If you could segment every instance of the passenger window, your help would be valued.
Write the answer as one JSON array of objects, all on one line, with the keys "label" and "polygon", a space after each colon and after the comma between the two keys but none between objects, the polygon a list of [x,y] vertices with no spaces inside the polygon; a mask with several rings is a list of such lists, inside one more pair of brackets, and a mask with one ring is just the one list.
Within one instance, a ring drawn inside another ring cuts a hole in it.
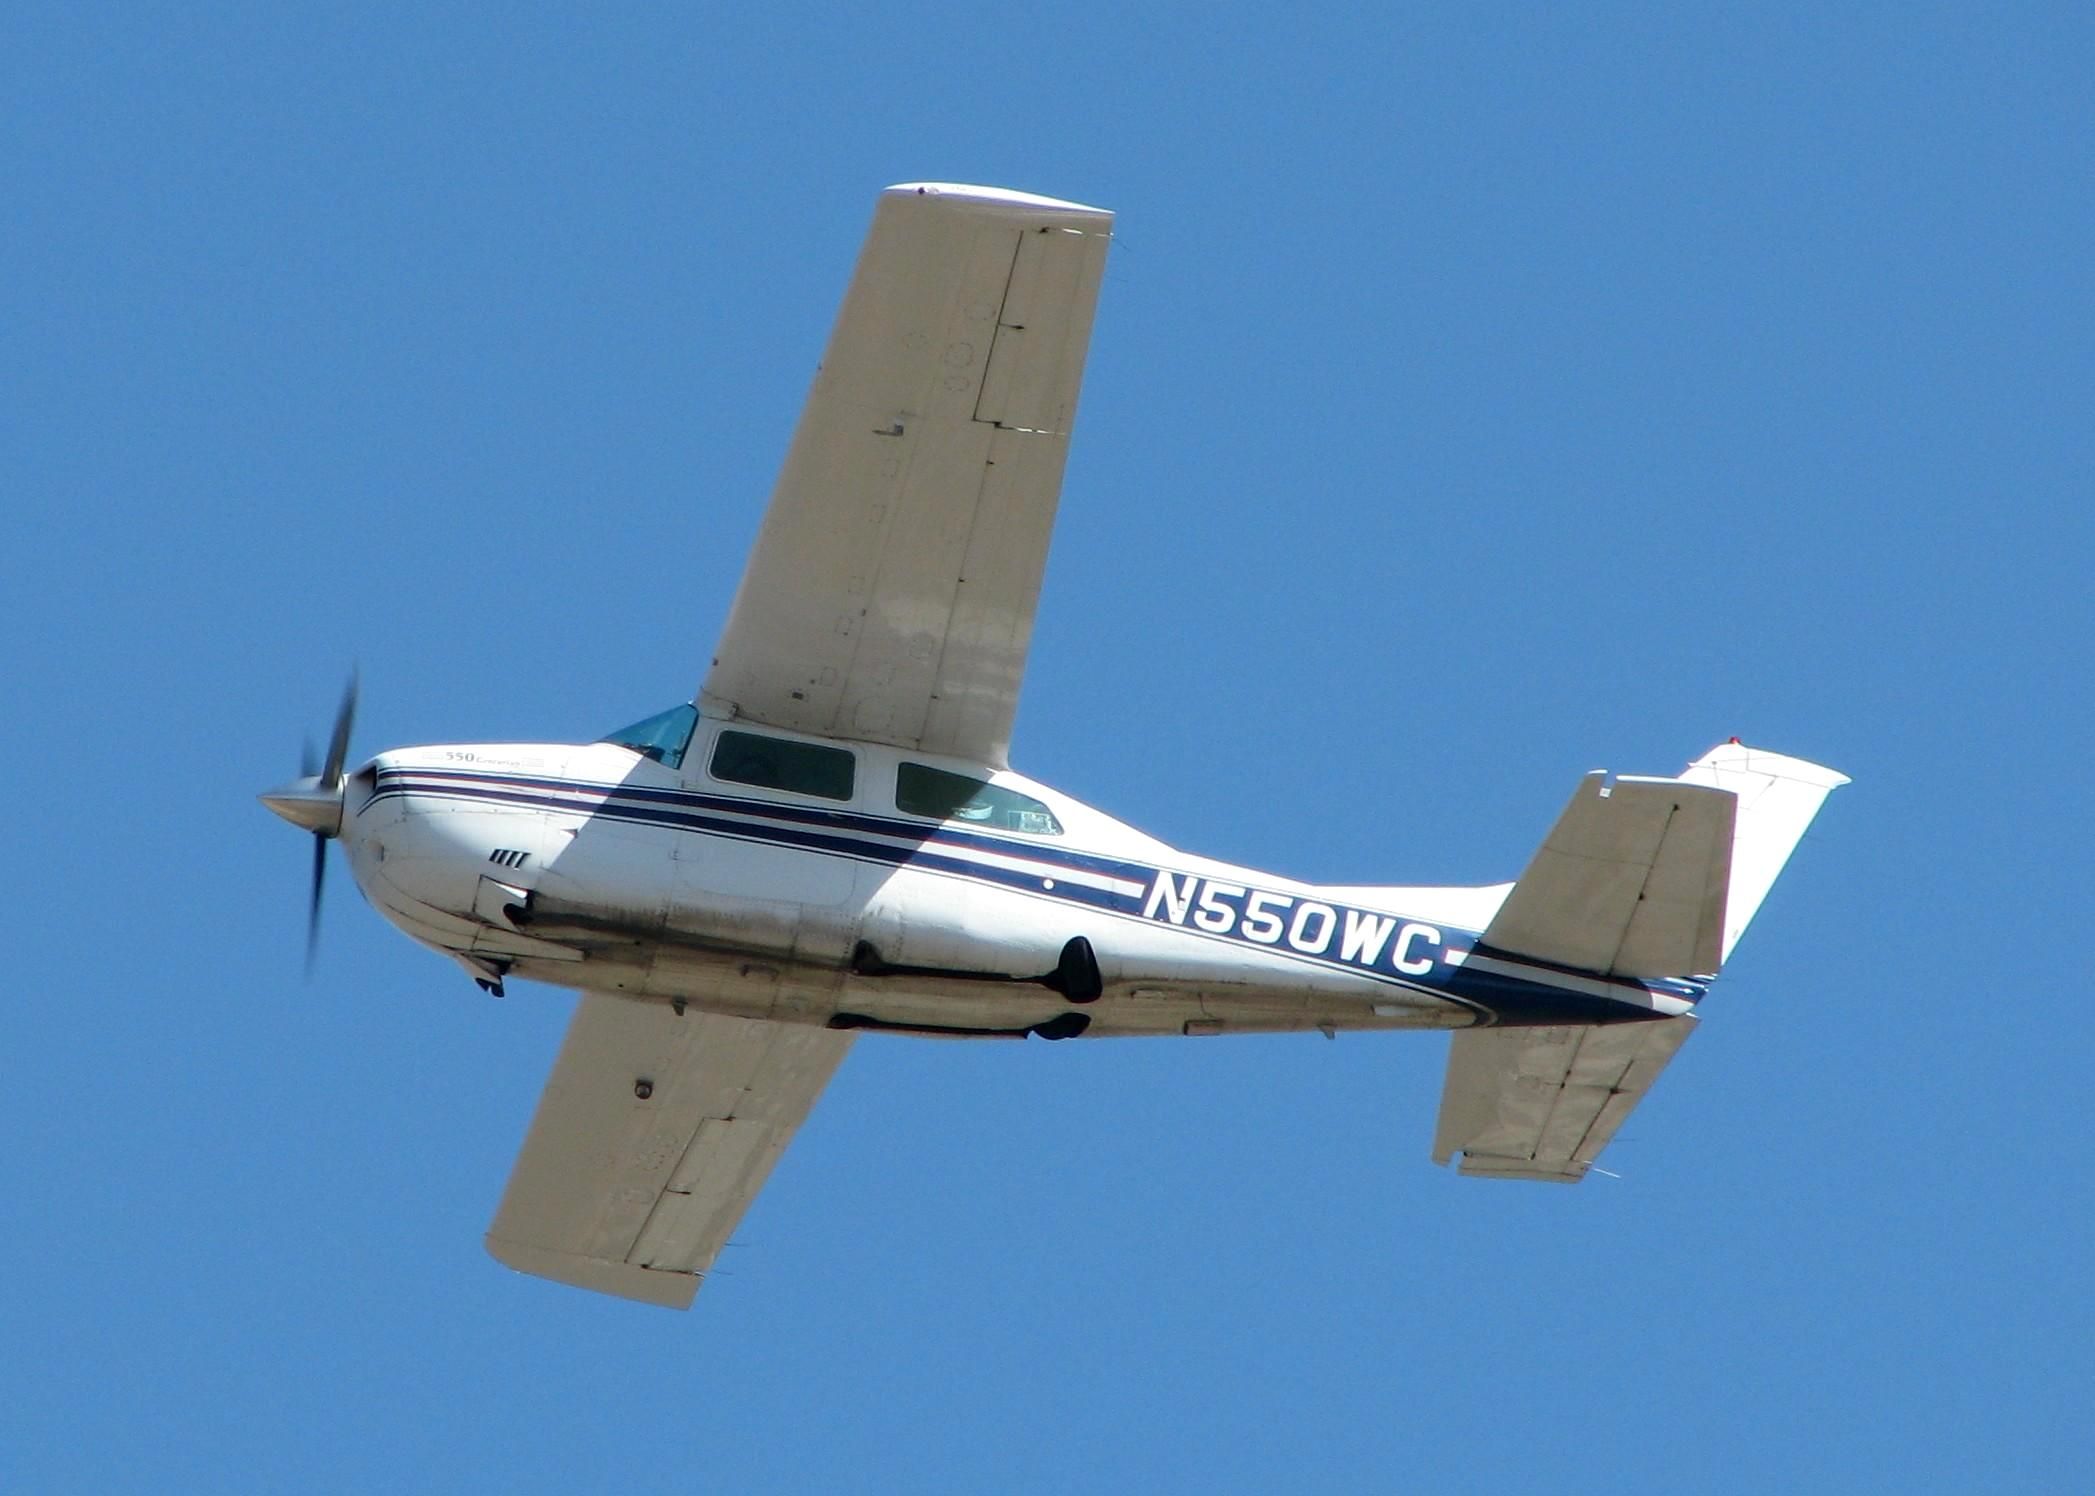
[{"label": "passenger window", "polygon": [[853,798],[855,758],[849,751],[736,731],[722,731],[711,759],[711,772],[717,779],[843,801]]},{"label": "passenger window", "polygon": [[1063,828],[1048,807],[1039,800],[976,778],[905,761],[897,770],[896,805],[903,813],[1032,834],[1060,835]]}]

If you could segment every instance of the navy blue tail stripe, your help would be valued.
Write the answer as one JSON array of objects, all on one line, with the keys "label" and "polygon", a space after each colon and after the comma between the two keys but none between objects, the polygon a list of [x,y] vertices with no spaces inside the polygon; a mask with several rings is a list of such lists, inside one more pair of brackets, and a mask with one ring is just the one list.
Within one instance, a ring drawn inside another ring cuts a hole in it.
[{"label": "navy blue tail stripe", "polygon": [[[1048,845],[949,830],[942,825],[797,807],[733,797],[646,790],[536,777],[419,769],[384,771],[370,802],[416,794],[586,816],[841,856],[859,861],[960,877],[1127,917],[1140,918],[1157,867],[1068,851]],[[1446,927],[1442,937],[1443,961],[1436,964],[1436,981],[1422,983],[1392,979],[1388,974],[1313,958],[1304,958],[1508,1014],[1544,1001],[1560,1009],[1571,995],[1543,980],[1470,968],[1458,959],[1469,951],[1547,970],[1548,964],[1494,951],[1471,932]],[[1627,992],[1652,992],[1697,1001],[1707,984],[1672,980],[1637,982],[1614,979]],[[1123,892],[1053,878],[1053,873],[1076,870],[1136,885],[1138,892]],[[957,853],[990,852],[1046,865],[1040,871],[998,866]],[[1621,1005],[1597,996],[1580,995],[1598,1013]]]}]

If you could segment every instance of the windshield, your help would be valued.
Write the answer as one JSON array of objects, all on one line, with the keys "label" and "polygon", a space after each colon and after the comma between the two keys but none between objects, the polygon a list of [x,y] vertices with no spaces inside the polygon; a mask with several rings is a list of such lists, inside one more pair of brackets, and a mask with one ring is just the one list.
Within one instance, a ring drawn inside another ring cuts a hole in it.
[{"label": "windshield", "polygon": [[598,741],[618,744],[634,750],[672,769],[680,766],[698,718],[696,707],[686,702],[602,737]]}]

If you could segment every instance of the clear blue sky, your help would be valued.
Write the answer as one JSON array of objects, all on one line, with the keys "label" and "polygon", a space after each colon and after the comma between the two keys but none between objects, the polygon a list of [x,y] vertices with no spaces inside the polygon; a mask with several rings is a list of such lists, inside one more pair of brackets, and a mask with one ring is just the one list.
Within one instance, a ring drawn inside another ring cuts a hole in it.
[{"label": "clear blue sky", "polygon": [[[1412,7],[1353,21],[1228,7],[902,5],[626,8],[583,20],[538,7],[10,6],[0,31],[0,559],[10,811],[0,878],[12,980],[0,1046],[0,1488],[1258,1491],[2086,1488],[2091,1448],[2089,830],[2095,32],[2081,6]],[[878,188],[919,177],[1007,184],[1120,212],[1018,736],[1020,767],[1186,847],[1330,881],[1485,882],[1514,874],[1585,769],[1668,773],[1732,733],[1851,772],[1704,1008],[1706,1023],[1591,1181],[1573,1190],[1460,1181],[1426,1159],[1445,1045],[1433,1036],[1006,1045],[861,1042],[688,1317],[582,1295],[500,1270],[478,1244],[567,1016],[566,994],[521,984],[498,1003],[382,925],[337,870],[317,973],[300,979],[306,845],[252,802],[324,725],[352,659],[365,671],[359,751],[405,742],[589,737],[690,695],[715,636]]]}]

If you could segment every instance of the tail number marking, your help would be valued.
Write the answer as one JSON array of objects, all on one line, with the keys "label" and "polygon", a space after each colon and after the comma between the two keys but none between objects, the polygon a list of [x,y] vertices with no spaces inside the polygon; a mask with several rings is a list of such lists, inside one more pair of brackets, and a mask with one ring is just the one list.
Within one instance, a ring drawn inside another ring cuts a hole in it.
[{"label": "tail number marking", "polygon": [[1159,870],[1142,909],[1144,918],[1263,946],[1278,947],[1368,970],[1390,969],[1408,976],[1424,976],[1432,972],[1443,938],[1439,929],[1422,923],[1400,921],[1398,917],[1261,890],[1249,890],[1241,885]]}]

